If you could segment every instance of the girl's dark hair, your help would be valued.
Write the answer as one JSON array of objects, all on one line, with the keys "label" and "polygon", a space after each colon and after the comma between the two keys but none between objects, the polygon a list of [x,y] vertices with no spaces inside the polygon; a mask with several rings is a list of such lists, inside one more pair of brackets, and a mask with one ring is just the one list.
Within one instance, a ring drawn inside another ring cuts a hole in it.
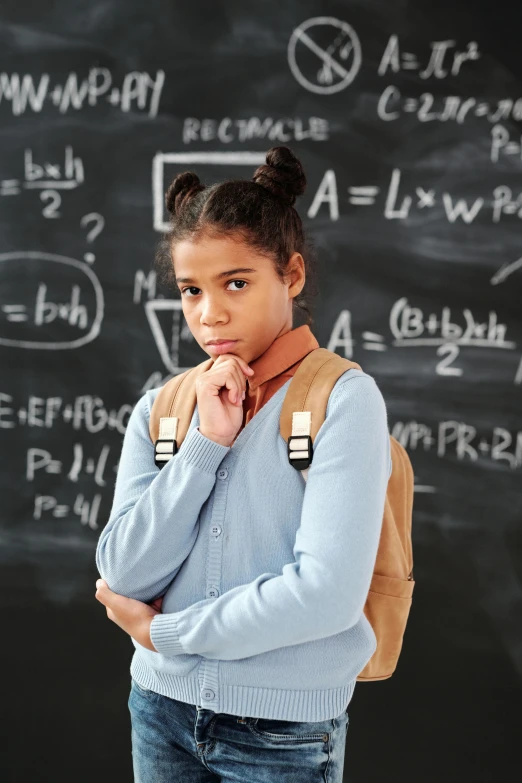
[{"label": "girl's dark hair", "polygon": [[267,151],[266,163],[256,169],[251,181],[234,179],[207,186],[201,183],[199,177],[192,171],[179,173],[170,184],[165,196],[166,208],[170,214],[169,229],[159,241],[155,257],[155,268],[161,282],[171,286],[175,280],[171,251],[176,242],[187,239],[197,241],[198,236],[207,235],[217,237],[227,234],[236,234],[257,250],[271,257],[278,277],[283,281],[291,254],[296,251],[302,254],[305,263],[306,281],[302,291],[293,300],[294,309],[299,308],[306,312],[308,325],[313,323],[308,297],[317,293],[315,270],[315,251],[313,242],[305,233],[300,216],[293,206],[297,197],[305,191],[306,179],[301,162],[287,146],[276,146]]}]

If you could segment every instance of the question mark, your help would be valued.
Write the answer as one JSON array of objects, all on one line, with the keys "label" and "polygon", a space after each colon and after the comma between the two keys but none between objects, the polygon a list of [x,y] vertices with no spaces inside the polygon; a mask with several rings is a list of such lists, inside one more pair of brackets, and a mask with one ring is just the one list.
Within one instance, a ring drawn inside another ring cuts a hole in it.
[{"label": "question mark", "polygon": [[[86,238],[88,243],[93,242],[96,237],[100,234],[104,227],[105,223],[103,216],[95,212],[82,216],[81,223],[82,228],[90,223],[94,222],[94,226],[88,233]],[[92,253],[84,253],[84,260],[89,263],[93,263],[95,260],[95,255]]]}]

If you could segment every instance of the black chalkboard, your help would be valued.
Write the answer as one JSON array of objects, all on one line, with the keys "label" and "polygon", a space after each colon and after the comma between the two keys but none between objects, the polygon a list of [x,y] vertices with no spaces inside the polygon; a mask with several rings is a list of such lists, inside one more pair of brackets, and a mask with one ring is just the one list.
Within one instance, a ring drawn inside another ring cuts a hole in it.
[{"label": "black chalkboard", "polygon": [[271,2],[62,2],[3,2],[0,10],[1,228],[0,275],[1,584],[3,715],[0,761],[2,780],[132,780],[128,696],[133,645],[95,599],[95,544],[108,516],[123,435],[131,410],[143,392],[206,358],[183,323],[179,298],[160,284],[153,270],[154,250],[166,221],[162,194],[177,171],[194,169],[206,183],[232,177],[250,178],[271,145],[288,144],[302,160],[310,184],[296,204],[317,247],[319,287],[313,330],[321,345],[356,361],[377,380],[387,403],[391,431],[407,448],[415,470],[414,557],[416,588],[402,655],[393,678],[379,684],[358,684],[351,706],[344,779],[352,781],[472,781],[481,783],[505,779],[519,767],[515,743],[521,731],[522,617],[522,64],[519,5],[505,2]]}]

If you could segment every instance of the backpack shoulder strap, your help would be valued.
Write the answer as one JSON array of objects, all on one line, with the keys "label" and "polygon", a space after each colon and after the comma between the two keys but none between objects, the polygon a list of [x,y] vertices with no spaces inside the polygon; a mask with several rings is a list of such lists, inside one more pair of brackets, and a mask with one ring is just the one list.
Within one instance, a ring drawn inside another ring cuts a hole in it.
[{"label": "backpack shoulder strap", "polygon": [[[187,434],[197,400],[195,383],[199,375],[209,369],[215,360],[210,358],[167,381],[157,394],[152,407],[149,422],[149,431],[150,437],[155,446],[155,462],[158,467],[162,467],[178,450]],[[159,447],[158,440],[163,444]]]},{"label": "backpack shoulder strap", "polygon": [[280,433],[288,445],[288,453],[290,464],[298,470],[302,471],[306,481],[308,468],[313,456],[313,443],[320,427],[324,421],[329,396],[338,378],[349,369],[361,369],[360,365],[320,346],[312,351],[304,357],[292,378],[284,399],[280,417]]}]

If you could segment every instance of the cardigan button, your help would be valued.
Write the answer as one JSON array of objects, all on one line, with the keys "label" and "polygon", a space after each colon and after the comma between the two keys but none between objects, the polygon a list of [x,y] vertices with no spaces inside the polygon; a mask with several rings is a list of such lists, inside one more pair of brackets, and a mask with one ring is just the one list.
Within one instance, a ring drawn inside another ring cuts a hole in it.
[{"label": "cardigan button", "polygon": [[215,694],[213,690],[209,688],[205,689],[201,692],[204,699],[211,700],[215,698]]},{"label": "cardigan button", "polygon": [[222,468],[218,470],[217,475],[220,480],[223,480],[227,478],[228,474],[228,470],[226,468]]}]

